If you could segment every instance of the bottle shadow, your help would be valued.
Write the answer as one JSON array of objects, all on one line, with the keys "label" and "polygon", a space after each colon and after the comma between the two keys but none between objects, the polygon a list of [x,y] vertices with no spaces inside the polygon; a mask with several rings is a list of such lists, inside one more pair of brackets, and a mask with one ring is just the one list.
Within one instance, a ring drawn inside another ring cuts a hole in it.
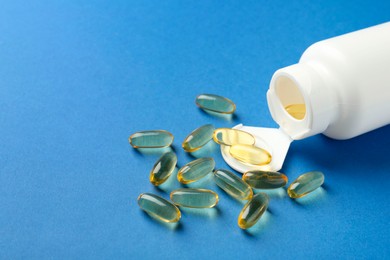
[{"label": "bottle shadow", "polygon": [[[368,174],[374,173],[376,169],[380,169],[381,173],[388,172],[390,168],[389,151],[390,153],[390,125],[348,140],[334,140],[322,135],[311,137],[301,141],[297,141],[291,147],[283,169],[286,171],[290,168],[296,159],[308,162],[312,165],[318,165],[318,170],[325,169],[330,172],[324,172],[325,176],[330,176],[333,174],[341,174],[344,172],[354,172],[353,177],[359,179],[367,179]],[[325,184],[325,188],[328,193],[333,190]]]}]

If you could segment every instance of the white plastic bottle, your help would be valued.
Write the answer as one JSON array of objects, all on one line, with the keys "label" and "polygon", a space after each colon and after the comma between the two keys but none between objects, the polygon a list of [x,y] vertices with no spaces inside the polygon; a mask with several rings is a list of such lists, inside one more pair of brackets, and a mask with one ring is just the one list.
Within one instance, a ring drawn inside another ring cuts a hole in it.
[{"label": "white plastic bottle", "polygon": [[[222,150],[223,156],[227,163],[240,172],[255,168],[262,169],[279,170],[282,165],[291,141],[305,138],[320,133],[336,139],[348,139],[375,129],[390,123],[390,22],[318,42],[310,46],[303,54],[299,63],[277,70],[273,75],[267,95],[269,109],[273,118],[279,125],[280,129],[271,129],[238,125],[235,128],[250,132],[257,138],[256,145],[265,147],[272,151],[273,164],[266,166],[254,167],[243,164],[231,157],[226,150]],[[299,104],[305,108],[304,118],[295,118],[286,111],[286,106]]]}]

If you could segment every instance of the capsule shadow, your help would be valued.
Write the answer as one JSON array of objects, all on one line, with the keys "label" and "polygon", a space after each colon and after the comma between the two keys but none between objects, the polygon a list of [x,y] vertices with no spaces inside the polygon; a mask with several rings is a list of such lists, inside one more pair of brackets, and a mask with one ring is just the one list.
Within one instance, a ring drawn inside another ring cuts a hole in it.
[{"label": "capsule shadow", "polygon": [[144,211],[141,211],[145,219],[148,221],[152,224],[156,226],[164,227],[165,228],[174,231],[179,231],[183,230],[183,226],[181,222],[179,221],[180,222],[171,223],[165,222],[151,215],[150,215]]},{"label": "capsule shadow", "polygon": [[271,218],[271,213],[270,213],[267,208],[267,212],[266,210],[261,217],[255,225],[248,229],[243,229],[243,233],[248,236],[253,237],[257,237],[264,232],[264,231],[269,225]]},{"label": "capsule shadow", "polygon": [[313,205],[317,203],[325,201],[326,199],[327,193],[326,195],[326,190],[321,187],[320,187],[308,194],[303,197],[295,199],[291,199],[296,205],[303,206],[308,206]]},{"label": "capsule shadow", "polygon": [[283,188],[279,188],[275,189],[253,189],[253,192],[256,194],[262,192],[262,193],[266,193],[270,198],[275,199],[281,199],[286,197],[287,195],[286,190]]},{"label": "capsule shadow", "polygon": [[230,122],[234,120],[234,117],[235,113],[231,114],[218,113],[216,112],[200,109],[199,109],[201,113],[209,117],[220,119],[225,121],[229,121]]},{"label": "capsule shadow", "polygon": [[193,215],[202,217],[206,217],[212,219],[213,219],[219,216],[220,212],[219,208],[216,206],[212,208],[192,208],[180,207],[180,209],[183,215]]}]

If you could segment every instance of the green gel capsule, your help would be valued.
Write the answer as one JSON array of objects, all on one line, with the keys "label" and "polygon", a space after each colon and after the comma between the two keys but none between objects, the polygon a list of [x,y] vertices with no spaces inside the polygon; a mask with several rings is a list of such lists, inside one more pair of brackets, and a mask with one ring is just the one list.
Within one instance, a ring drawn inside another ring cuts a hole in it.
[{"label": "green gel capsule", "polygon": [[142,131],[135,133],[129,137],[129,141],[133,148],[161,148],[170,146],[172,143],[174,138],[172,134],[170,132],[163,130],[149,130],[147,131]]},{"label": "green gel capsule", "polygon": [[232,145],[239,144],[254,145],[255,143],[255,138],[249,133],[240,130],[227,128],[219,128],[214,131],[213,138],[215,142],[221,145],[231,146]]},{"label": "green gel capsule", "polygon": [[287,190],[288,195],[292,198],[299,198],[304,196],[318,188],[324,183],[324,176],[322,172],[316,171],[312,171],[301,175],[293,182],[292,182]]},{"label": "green gel capsule", "polygon": [[189,134],[185,139],[182,144],[183,149],[187,152],[193,152],[199,149],[205,145],[212,139],[214,130],[215,129],[213,125],[209,124],[207,124],[196,129]]},{"label": "green gel capsule", "polygon": [[196,102],[195,100],[197,106],[204,110],[218,113],[227,114],[231,114],[235,112],[236,106],[230,99],[220,96],[211,94],[202,94],[198,96],[197,95]]},{"label": "green gel capsule", "polygon": [[251,187],[235,174],[229,171],[221,169],[219,169],[214,172],[214,178],[217,185],[227,193],[233,197],[240,200],[248,200],[252,198],[253,194]]},{"label": "green gel capsule", "polygon": [[218,195],[214,192],[210,190],[205,189],[182,188],[184,189],[178,189],[171,192],[170,197],[171,201],[177,206],[193,208],[210,208],[215,206],[218,202]]},{"label": "green gel capsule", "polygon": [[174,152],[167,152],[160,157],[154,165],[151,171],[150,176],[150,181],[153,185],[158,186],[165,182],[170,176],[175,168],[177,161],[177,157]]},{"label": "green gel capsule", "polygon": [[211,172],[212,172],[215,166],[215,162],[213,158],[202,158],[194,160],[188,163],[179,170],[177,177],[178,181],[184,184],[186,184],[194,182],[204,177]]},{"label": "green gel capsule", "polygon": [[247,229],[253,226],[261,217],[266,210],[268,206],[269,202],[269,198],[267,194],[263,193],[258,193],[248,202],[246,204],[241,211],[238,218],[238,226],[242,229]]},{"label": "green gel capsule", "polygon": [[276,189],[282,187],[283,187],[287,184],[288,180],[287,176],[281,173],[269,171],[252,170],[254,171],[249,171],[244,174],[242,178],[245,182],[249,184],[252,188],[259,189]]},{"label": "green gel capsule", "polygon": [[180,210],[173,204],[167,200],[159,196],[153,194],[147,193],[142,193],[138,198],[138,203],[139,207],[151,216],[162,221],[167,222],[176,222],[180,220],[181,216]]}]

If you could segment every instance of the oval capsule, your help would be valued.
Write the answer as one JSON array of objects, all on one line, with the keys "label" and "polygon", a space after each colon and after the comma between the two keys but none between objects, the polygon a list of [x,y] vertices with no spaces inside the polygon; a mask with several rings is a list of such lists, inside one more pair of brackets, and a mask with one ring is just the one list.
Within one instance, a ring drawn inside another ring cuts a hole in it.
[{"label": "oval capsule", "polygon": [[236,105],[229,99],[221,96],[210,94],[202,94],[198,96],[197,96],[195,101],[197,106],[202,109],[208,111],[225,114],[233,114],[236,109]]},{"label": "oval capsule", "polygon": [[271,161],[271,156],[268,151],[259,147],[248,145],[235,144],[237,145],[231,145],[229,151],[232,157],[242,162],[253,165],[257,165],[259,166],[269,164]]},{"label": "oval capsule", "polygon": [[242,229],[247,229],[253,226],[261,217],[266,210],[268,206],[269,202],[269,198],[267,194],[263,193],[258,193],[248,202],[246,204],[241,211],[238,218],[238,226]]},{"label": "oval capsule", "polygon": [[199,158],[184,165],[179,171],[177,177],[178,181],[184,184],[186,184],[194,182],[204,177],[211,172],[212,172],[215,166],[215,162],[213,158]]},{"label": "oval capsule", "polygon": [[205,145],[212,139],[214,130],[215,129],[213,125],[209,124],[200,127],[191,132],[185,139],[182,144],[183,149],[187,152],[193,152],[199,149]]},{"label": "oval capsule", "polygon": [[237,199],[242,200],[248,200],[252,198],[253,194],[251,187],[235,174],[227,170],[219,169],[214,171],[214,178],[217,185],[227,193],[231,196]]},{"label": "oval capsule", "polygon": [[137,132],[133,134],[129,137],[129,142],[133,148],[161,148],[170,146],[172,143],[174,138],[172,134],[170,132],[163,130],[150,130],[146,131],[143,131]]},{"label": "oval capsule", "polygon": [[229,146],[237,144],[254,145],[255,143],[255,138],[249,133],[240,130],[227,128],[219,128],[215,130],[214,131],[213,138],[215,142],[221,145],[224,145]]},{"label": "oval capsule", "polygon": [[291,183],[287,190],[288,195],[292,198],[299,198],[304,196],[320,187],[324,182],[324,176],[322,172],[316,171],[312,171],[301,175],[295,181]]},{"label": "oval capsule", "polygon": [[219,199],[217,194],[211,190],[205,189],[182,188],[184,189],[178,189],[171,192],[170,197],[171,201],[177,206],[193,208],[209,208],[213,207],[217,204]]},{"label": "oval capsule", "polygon": [[283,187],[287,184],[288,180],[287,176],[281,173],[269,171],[252,170],[254,171],[249,171],[245,173],[244,174],[242,178],[245,182],[249,184],[252,188],[259,189],[274,189]]},{"label": "oval capsule", "polygon": [[176,222],[180,220],[181,216],[180,210],[172,203],[165,199],[159,196],[153,194],[147,193],[142,193],[138,198],[138,203],[139,207],[151,216],[162,221],[167,222]]},{"label": "oval capsule", "polygon": [[175,153],[173,152],[167,152],[160,157],[154,165],[151,171],[150,176],[150,181],[153,185],[158,186],[165,182],[170,176],[175,168],[177,161],[177,157]]},{"label": "oval capsule", "polygon": [[301,120],[305,117],[306,113],[306,105],[304,104],[293,104],[286,106],[285,109],[290,115],[296,119]]}]

